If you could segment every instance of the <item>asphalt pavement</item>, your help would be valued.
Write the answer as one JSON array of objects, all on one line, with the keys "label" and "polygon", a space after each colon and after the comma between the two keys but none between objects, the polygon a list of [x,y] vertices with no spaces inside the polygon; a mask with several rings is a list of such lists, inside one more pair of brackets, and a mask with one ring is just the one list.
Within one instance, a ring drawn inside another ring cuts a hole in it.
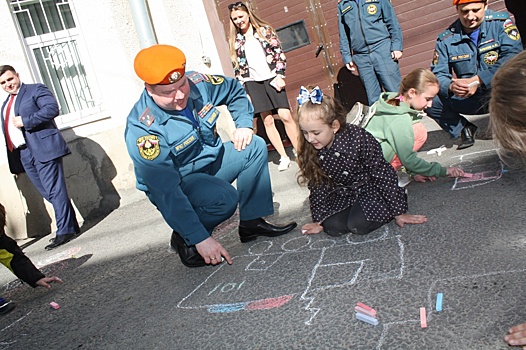
[{"label": "asphalt pavement", "polygon": [[[308,190],[296,184],[297,165],[294,161],[287,171],[277,172],[278,156],[272,151],[269,156],[276,214],[268,220],[279,223],[297,220],[299,227],[287,235],[241,244],[237,234],[238,214],[217,228],[214,235],[233,257],[233,264],[193,269],[185,267],[168,245],[171,231],[152,204],[139,192],[133,194],[134,198],[92,226],[86,222],[81,237],[53,251],[43,250],[50,236],[31,243],[21,242],[27,255],[48,275],[57,275],[65,281],[49,290],[22,285],[7,269],[0,270],[1,295],[16,302],[17,309],[0,318],[0,349],[478,349],[510,349],[502,339],[511,325],[526,321],[524,284],[526,280],[524,194],[524,170],[509,167],[500,161],[491,140],[479,139],[473,147],[457,152],[455,143],[430,120],[426,120],[430,138],[420,153],[422,157],[449,166],[458,165],[475,176],[461,179],[442,178],[432,183],[411,183],[407,188],[411,213],[428,215],[427,224],[399,228],[393,222],[366,236],[348,235],[336,239],[325,234],[301,236],[300,226],[310,221]],[[377,310],[378,325],[374,326],[356,319],[354,308],[359,301]],[[443,293],[443,310],[435,311],[436,293]],[[426,308],[427,329],[421,327],[420,310]],[[488,118],[472,118],[482,129]],[[49,302],[57,302],[61,307],[56,310],[50,307]],[[446,146],[444,152],[435,152],[441,146]]]}]

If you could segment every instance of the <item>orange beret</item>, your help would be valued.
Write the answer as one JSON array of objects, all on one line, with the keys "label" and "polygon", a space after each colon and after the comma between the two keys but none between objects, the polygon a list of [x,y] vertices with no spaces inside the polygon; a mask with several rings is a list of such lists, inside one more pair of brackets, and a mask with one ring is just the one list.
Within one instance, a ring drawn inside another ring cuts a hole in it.
[{"label": "orange beret", "polygon": [[184,53],[179,49],[173,46],[157,44],[141,50],[136,56],[134,62],[134,69],[139,78],[148,84],[153,85],[161,85],[176,83],[180,78],[184,76],[185,72],[186,59]]},{"label": "orange beret", "polygon": [[481,2],[487,3],[488,0],[453,0],[453,5],[458,5],[470,3]]}]

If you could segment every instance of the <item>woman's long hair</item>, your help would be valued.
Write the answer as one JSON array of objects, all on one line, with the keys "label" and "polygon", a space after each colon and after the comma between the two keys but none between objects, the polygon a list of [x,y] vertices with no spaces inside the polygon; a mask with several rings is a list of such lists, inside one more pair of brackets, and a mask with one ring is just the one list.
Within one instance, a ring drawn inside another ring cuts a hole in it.
[{"label": "woman's long hair", "polygon": [[526,51],[523,51],[516,56],[512,58],[501,66],[492,79],[492,83],[491,94],[489,103],[490,123],[490,127],[495,143],[500,147],[499,152],[500,155],[506,163],[512,162],[513,158],[522,163],[526,163]]},{"label": "woman's long hair", "polygon": [[[329,178],[321,168],[318,157],[318,150],[307,141],[304,136],[300,136],[297,157],[297,161],[299,168],[297,179],[298,184],[303,185],[319,185],[325,182],[330,182]],[[297,109],[298,121],[309,119],[320,120],[325,124],[331,126],[336,119],[340,124],[339,132],[345,127],[346,121],[346,114],[344,108],[335,100],[332,97],[324,95],[321,104],[315,104],[310,101],[305,102]],[[309,92],[313,89],[308,88]]]},{"label": "woman's long hair", "polygon": [[234,3],[230,11],[229,17],[230,19],[230,25],[229,44],[231,59],[235,69],[239,69],[239,64],[237,58],[237,53],[235,47],[237,33],[241,33],[239,28],[235,25],[231,18],[230,14],[234,11],[243,11],[248,13],[248,17],[251,25],[255,29],[261,39],[268,40],[263,34],[261,30],[262,27],[268,27],[273,33],[274,31],[271,25],[267,22],[261,19],[256,13],[251,10],[250,6],[242,2]]}]

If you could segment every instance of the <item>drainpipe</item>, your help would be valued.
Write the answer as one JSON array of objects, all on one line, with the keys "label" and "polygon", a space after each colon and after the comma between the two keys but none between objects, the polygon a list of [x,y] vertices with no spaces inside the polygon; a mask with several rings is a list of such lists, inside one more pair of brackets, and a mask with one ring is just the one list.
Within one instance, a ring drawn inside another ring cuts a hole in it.
[{"label": "drainpipe", "polygon": [[153,26],[150,19],[149,12],[146,0],[129,0],[130,5],[135,25],[139,38],[141,48],[149,47],[157,43]]}]

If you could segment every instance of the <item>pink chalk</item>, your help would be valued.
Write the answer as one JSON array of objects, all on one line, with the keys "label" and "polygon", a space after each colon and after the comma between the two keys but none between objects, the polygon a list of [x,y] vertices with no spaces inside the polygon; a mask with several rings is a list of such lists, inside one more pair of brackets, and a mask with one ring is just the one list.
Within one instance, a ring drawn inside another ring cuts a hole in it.
[{"label": "pink chalk", "polygon": [[421,328],[427,328],[426,311],[425,307],[421,307],[420,310],[420,316]]},{"label": "pink chalk", "polygon": [[372,308],[371,307],[364,304],[360,302],[359,301],[356,305],[357,308],[360,308],[364,311],[360,311],[356,310],[359,312],[366,313],[374,317],[376,317],[376,311]]},{"label": "pink chalk", "polygon": [[58,304],[55,302],[50,302],[50,306],[54,309],[56,310],[60,308],[59,304]]},{"label": "pink chalk", "polygon": [[371,311],[367,309],[361,308],[363,307],[356,306],[355,309],[356,312],[364,314],[374,318],[376,318],[376,312],[375,310]]},{"label": "pink chalk", "polygon": [[471,173],[467,173],[465,172],[463,176],[463,177],[472,178],[473,176],[473,174]]}]

